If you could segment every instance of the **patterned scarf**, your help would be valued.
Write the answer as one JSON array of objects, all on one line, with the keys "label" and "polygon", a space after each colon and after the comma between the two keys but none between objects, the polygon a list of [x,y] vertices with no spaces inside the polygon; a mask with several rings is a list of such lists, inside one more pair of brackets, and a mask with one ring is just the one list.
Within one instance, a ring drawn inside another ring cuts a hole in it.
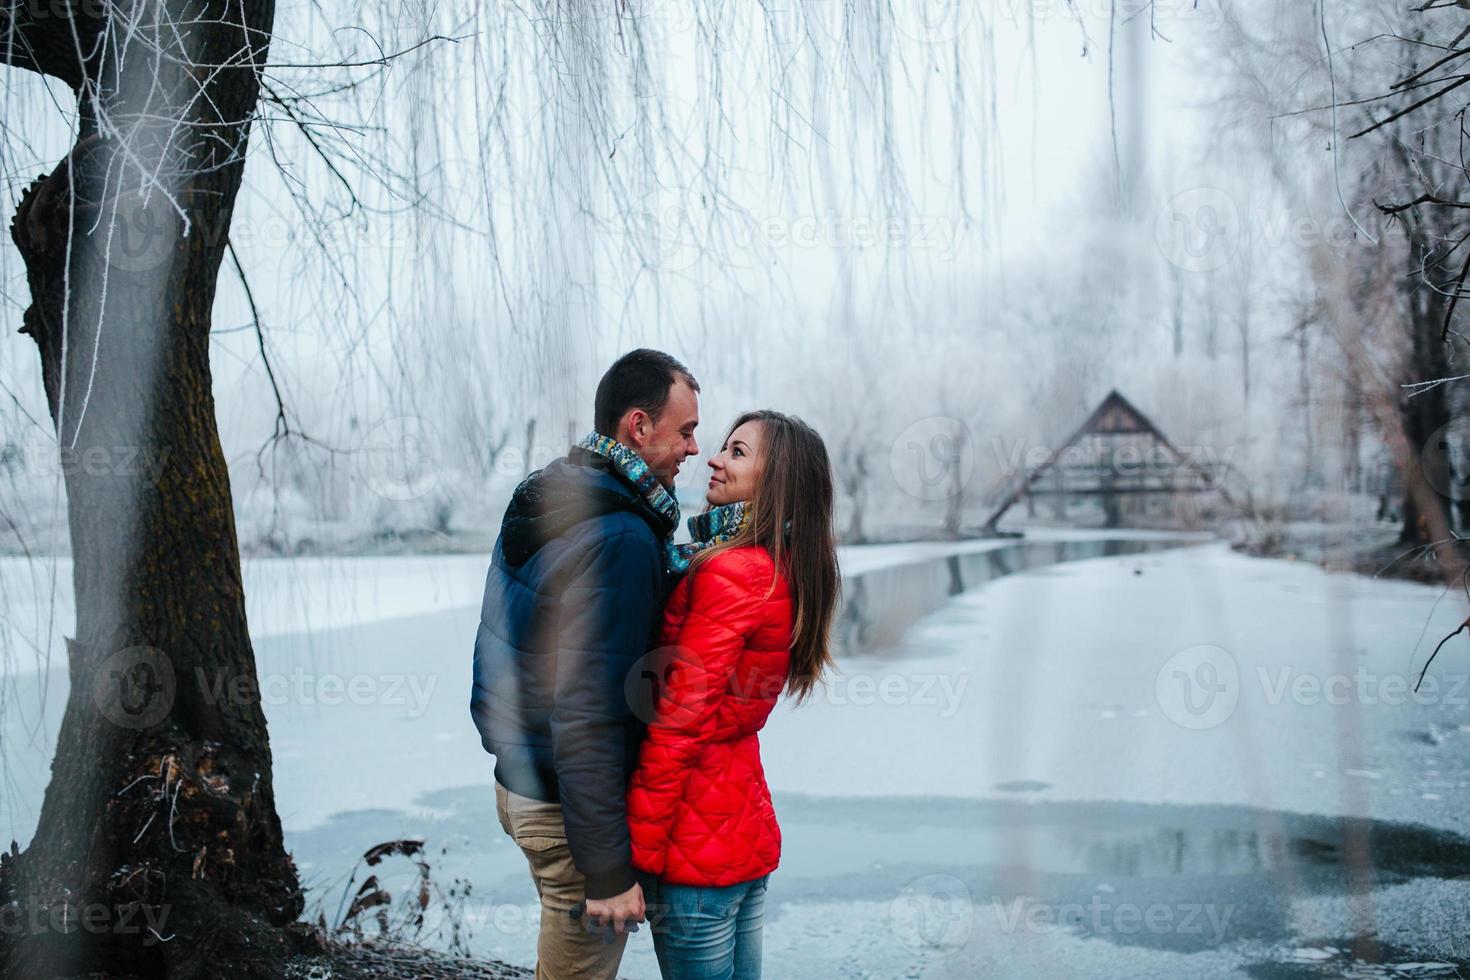
[{"label": "patterned scarf", "polygon": [[666,564],[671,571],[680,574],[687,572],[690,564],[701,551],[734,538],[741,530],[747,521],[748,511],[744,502],[739,501],[714,507],[704,513],[690,517],[687,522],[692,539],[690,543],[680,545],[666,544]]},{"label": "patterned scarf", "polygon": [[[615,469],[632,483],[654,511],[667,519],[670,525],[676,527],[679,519],[679,506],[676,499],[660,483],[639,454],[616,440],[593,431],[578,444],[581,448],[605,458]],[[705,513],[693,516],[687,522],[693,541],[685,544],[675,544],[668,538],[663,543],[666,570],[674,574],[684,574],[698,552],[733,538],[740,530],[747,517],[746,507],[742,501],[712,508]]]}]

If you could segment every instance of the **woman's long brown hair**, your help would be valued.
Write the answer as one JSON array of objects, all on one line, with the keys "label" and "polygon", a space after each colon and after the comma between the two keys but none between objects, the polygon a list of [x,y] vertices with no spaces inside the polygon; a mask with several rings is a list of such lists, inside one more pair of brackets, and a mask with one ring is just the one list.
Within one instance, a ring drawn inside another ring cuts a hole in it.
[{"label": "woman's long brown hair", "polygon": [[834,530],[834,479],[827,449],[821,437],[800,418],[769,410],[747,412],[733,422],[725,440],[742,425],[753,420],[762,423],[764,438],[756,489],[747,505],[750,514],[741,532],[723,545],[702,551],[691,564],[691,572],[723,548],[756,545],[766,548],[790,585],[795,619],[786,691],[800,701],[806,699],[833,661],[828,643],[841,589]]}]

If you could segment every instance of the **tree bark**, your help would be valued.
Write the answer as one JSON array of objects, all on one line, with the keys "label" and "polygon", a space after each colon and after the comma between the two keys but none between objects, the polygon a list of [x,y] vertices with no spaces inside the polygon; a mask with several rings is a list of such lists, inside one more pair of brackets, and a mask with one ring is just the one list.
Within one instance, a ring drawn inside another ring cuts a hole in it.
[{"label": "tree bark", "polygon": [[[1422,463],[1423,452],[1450,421],[1445,385],[1436,385],[1421,393],[1400,398],[1400,415],[1411,458],[1404,471],[1405,486],[1400,544],[1425,544],[1450,537],[1451,518],[1448,500],[1426,480]],[[1449,376],[1448,349],[1442,334],[1447,301],[1441,292],[1430,288],[1414,276],[1407,276],[1410,338],[1408,373],[1415,380],[1442,378]],[[1438,281],[1448,281],[1452,274],[1446,269],[1441,250],[1429,242],[1420,225],[1411,226],[1411,260],[1417,273],[1421,262],[1425,270],[1420,274]]]},{"label": "tree bark", "polygon": [[[55,16],[26,25],[23,48],[0,49],[10,64],[63,78],[79,90],[80,135],[68,158],[24,193],[11,230],[26,266],[32,300],[21,329],[35,340],[61,452],[74,566],[76,637],[68,640],[70,691],[36,834],[26,851],[0,862],[0,895],[20,926],[0,934],[0,974],[22,978],[64,976],[211,977],[276,975],[304,900],[275,809],[270,748],[247,626],[228,472],[217,433],[208,354],[213,302],[272,26],[273,0],[171,0],[153,5],[109,4],[106,22]],[[95,52],[92,63],[77,65],[76,50]],[[14,24],[20,8],[12,3],[3,18]]]},{"label": "tree bark", "polygon": [[31,0],[0,0],[0,62],[61,79],[75,91],[82,88],[84,80],[92,76],[93,64],[87,63],[86,54],[95,51],[92,41],[103,35],[105,28],[103,4],[95,0],[51,0],[47,3],[38,3]]}]

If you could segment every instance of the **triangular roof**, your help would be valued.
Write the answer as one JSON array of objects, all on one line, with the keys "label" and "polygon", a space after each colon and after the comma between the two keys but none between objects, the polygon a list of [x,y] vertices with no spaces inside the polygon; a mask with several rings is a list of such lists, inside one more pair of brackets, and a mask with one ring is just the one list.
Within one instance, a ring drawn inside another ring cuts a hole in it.
[{"label": "triangular roof", "polygon": [[1149,433],[1159,440],[1177,457],[1179,453],[1153,422],[1114,388],[1109,393],[1091,414],[1038,471],[1051,464],[1060,453],[1086,434],[1099,434]]}]

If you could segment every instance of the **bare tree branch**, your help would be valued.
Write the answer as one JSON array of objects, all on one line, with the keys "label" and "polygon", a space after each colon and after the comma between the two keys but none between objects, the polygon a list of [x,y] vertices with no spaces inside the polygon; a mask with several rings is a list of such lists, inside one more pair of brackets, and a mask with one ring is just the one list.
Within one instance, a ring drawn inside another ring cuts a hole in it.
[{"label": "bare tree branch", "polygon": [[1470,81],[1470,75],[1464,75],[1445,87],[1356,133],[1352,134],[1349,138],[1354,139],[1375,131],[1443,97],[1451,91],[1460,87]]},{"label": "bare tree branch", "polygon": [[1374,205],[1382,212],[1386,214],[1397,214],[1415,207],[1421,204],[1427,204],[1462,209],[1470,209],[1470,202],[1450,200],[1426,192],[1413,200],[1405,203],[1394,205],[1383,205],[1374,200]]}]

